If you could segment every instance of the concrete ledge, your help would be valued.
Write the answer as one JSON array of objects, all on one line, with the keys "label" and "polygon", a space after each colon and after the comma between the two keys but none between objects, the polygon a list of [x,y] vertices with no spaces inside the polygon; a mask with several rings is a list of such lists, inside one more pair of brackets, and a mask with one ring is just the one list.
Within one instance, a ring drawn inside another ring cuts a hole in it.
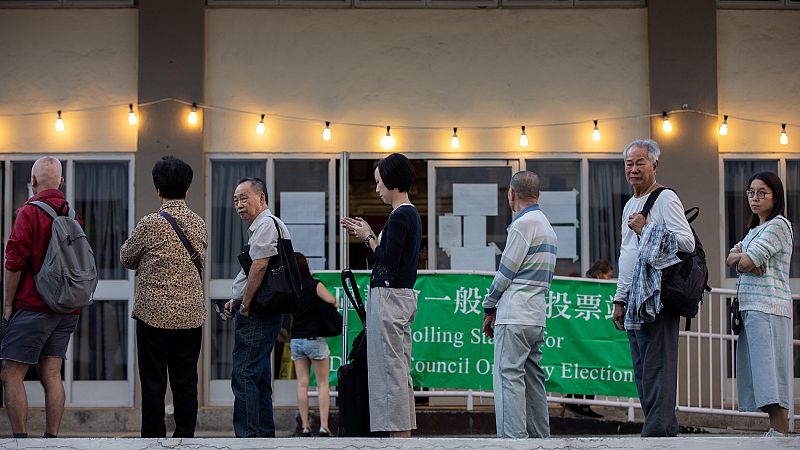
[{"label": "concrete ledge", "polygon": [[666,449],[696,450],[781,449],[797,449],[800,445],[800,437],[782,438],[736,437],[680,437],[676,438],[565,438],[510,440],[471,438],[421,438],[399,439],[337,438],[228,439],[211,438],[179,439],[132,439],[94,438],[58,439],[10,439],[0,440],[0,449],[25,449],[42,448],[108,450],[134,450],[184,448],[195,450],[208,449],[217,450],[274,449],[421,449],[432,450],[469,449],[494,450],[539,448],[544,449],[591,449],[606,450],[610,448],[635,450]]}]

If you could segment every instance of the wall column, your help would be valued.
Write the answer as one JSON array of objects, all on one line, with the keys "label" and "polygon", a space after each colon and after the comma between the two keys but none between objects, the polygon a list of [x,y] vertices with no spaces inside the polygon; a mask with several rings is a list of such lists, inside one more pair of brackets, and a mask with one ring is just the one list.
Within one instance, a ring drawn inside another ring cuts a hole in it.
[{"label": "wall column", "polygon": [[[138,101],[143,103],[169,97],[202,104],[204,91],[204,48],[205,2],[201,0],[139,0]],[[198,111],[198,122],[193,127],[187,123],[187,116],[191,107],[173,102],[166,102],[141,108],[135,169],[136,219],[157,210],[159,205],[153,185],[151,171],[155,162],[165,155],[174,155],[191,165],[194,171],[193,181],[187,200],[190,208],[203,217],[204,211],[203,113]]]}]

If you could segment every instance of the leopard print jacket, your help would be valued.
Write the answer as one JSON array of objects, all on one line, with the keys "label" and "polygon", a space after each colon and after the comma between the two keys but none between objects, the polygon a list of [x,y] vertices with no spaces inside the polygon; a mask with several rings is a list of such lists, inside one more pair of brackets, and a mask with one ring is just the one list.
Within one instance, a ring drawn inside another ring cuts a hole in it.
[{"label": "leopard print jacket", "polygon": [[[120,249],[120,260],[126,268],[136,270],[136,291],[132,317],[140,320],[152,327],[166,329],[187,329],[200,327],[208,316],[204,300],[203,285],[195,265],[191,260],[188,252],[167,220],[156,213],[151,213],[141,219],[130,236]],[[164,202],[159,211],[166,210],[175,220],[193,247],[200,255],[201,263],[205,263],[205,254],[208,244],[208,232],[204,221],[188,207],[183,200],[169,200]]]}]

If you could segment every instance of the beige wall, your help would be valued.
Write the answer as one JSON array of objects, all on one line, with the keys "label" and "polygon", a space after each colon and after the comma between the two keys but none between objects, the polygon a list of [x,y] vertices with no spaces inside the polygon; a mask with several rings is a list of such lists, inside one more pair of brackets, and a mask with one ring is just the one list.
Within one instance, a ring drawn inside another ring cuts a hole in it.
[{"label": "beige wall", "polygon": [[[592,118],[648,113],[648,94],[646,10],[514,10],[460,11],[207,9],[205,97],[209,104],[270,113],[316,118],[321,122],[309,124],[267,119],[267,135],[258,137],[254,131],[259,117],[219,111],[205,113],[205,151],[382,151],[379,142],[384,129],[337,126],[337,121],[392,125],[397,141],[396,151],[448,151],[452,131],[412,131],[396,129],[402,125],[452,126],[527,125],[531,144],[526,151],[618,151],[631,139],[650,135],[647,119],[599,123],[604,138],[599,144],[591,141]],[[497,131],[459,130],[463,152],[519,151],[519,128]],[[532,124],[586,120],[581,125],[533,129]],[[320,139],[324,119],[333,122],[333,140],[326,144]]]},{"label": "beige wall", "polygon": [[[717,14],[718,46],[718,75],[719,113],[777,122],[800,124],[800,11],[765,11],[719,10]],[[729,135],[720,139],[719,152],[800,152],[800,128],[788,128],[789,145],[783,147],[778,141],[781,126],[746,123],[729,118]]]},{"label": "beige wall", "polygon": [[[28,117],[0,117],[0,152],[41,152],[136,151],[136,129],[127,124],[128,103],[136,103],[137,83],[137,11],[133,9],[120,10],[0,10],[0,114],[13,114],[48,111],[53,113]],[[54,126],[57,111],[115,104],[124,105],[112,110],[62,114],[66,127],[65,132],[57,133]]]}]

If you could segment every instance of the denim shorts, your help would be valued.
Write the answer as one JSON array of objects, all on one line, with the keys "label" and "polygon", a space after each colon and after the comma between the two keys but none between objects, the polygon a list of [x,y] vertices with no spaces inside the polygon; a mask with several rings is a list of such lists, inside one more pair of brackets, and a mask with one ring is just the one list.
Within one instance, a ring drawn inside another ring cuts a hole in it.
[{"label": "denim shorts", "polygon": [[308,339],[304,338],[296,339],[291,339],[291,354],[292,360],[306,359],[317,360],[322,360],[329,357],[329,350],[326,338],[322,337],[314,339]]},{"label": "denim shorts", "polygon": [[53,357],[66,359],[66,352],[70,337],[77,325],[79,316],[72,314],[58,314],[50,312],[38,312],[23,310],[15,310],[9,321],[2,319],[2,343],[0,347],[0,359],[6,359],[27,364],[37,364],[41,358]]}]

